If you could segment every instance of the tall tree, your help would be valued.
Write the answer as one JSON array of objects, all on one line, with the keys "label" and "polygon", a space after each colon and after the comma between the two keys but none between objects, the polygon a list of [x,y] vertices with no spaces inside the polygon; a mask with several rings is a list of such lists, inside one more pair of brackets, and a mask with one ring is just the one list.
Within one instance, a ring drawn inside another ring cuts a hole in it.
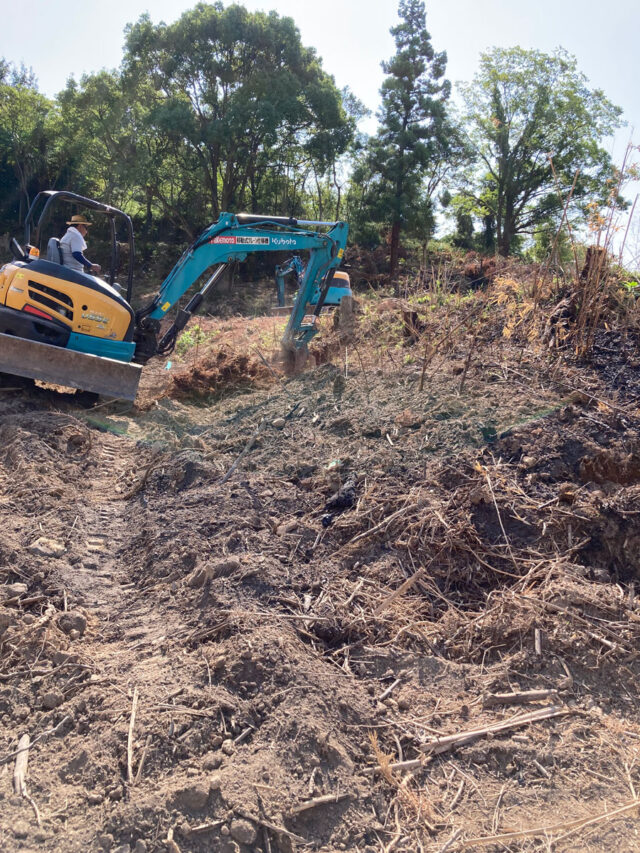
[{"label": "tall tree", "polygon": [[560,48],[551,55],[517,47],[509,49],[497,48],[481,56],[480,70],[473,82],[462,89],[466,105],[466,126],[476,162],[476,168],[463,192],[475,205],[475,213],[484,218],[488,217],[495,223],[498,252],[508,256],[518,235],[531,235],[561,210],[576,173],[580,171],[573,192],[573,205],[596,199],[605,201],[611,190],[613,167],[610,156],[599,142],[619,126],[622,110],[607,99],[601,90],[590,90],[586,77],[577,70],[576,60]]},{"label": "tall tree", "polygon": [[4,209],[8,201],[14,221],[22,221],[34,194],[39,188],[38,183],[47,178],[49,161],[49,145],[51,141],[49,123],[53,110],[53,103],[39,92],[33,72],[23,67],[15,68],[5,61],[0,59],[0,171],[9,170],[14,173],[14,182],[0,202],[0,208]]},{"label": "tall tree", "polygon": [[425,22],[425,5],[423,0],[400,0],[398,11],[401,22],[390,30],[396,45],[396,53],[389,61],[382,64],[386,76],[381,89],[382,104],[378,114],[380,127],[370,146],[369,169],[379,179],[374,182],[391,228],[390,241],[390,279],[395,280],[401,231],[411,218],[411,211],[419,207],[425,209],[425,179],[446,146],[445,121],[445,106],[450,94],[450,84],[444,77],[447,53],[434,51]]},{"label": "tall tree", "polygon": [[154,26],[146,15],[128,31],[123,67],[128,85],[135,90],[146,81],[152,83],[147,121],[149,129],[172,150],[174,157],[192,174],[196,173],[206,196],[209,215],[216,218],[221,210],[232,210],[257,203],[266,170],[281,174],[280,201],[283,209],[296,200],[289,195],[291,166],[326,168],[347,146],[353,131],[332,78],[324,72],[314,51],[303,46],[293,20],[272,13],[250,12],[238,5],[224,6],[220,3],[200,3],[173,24]]}]

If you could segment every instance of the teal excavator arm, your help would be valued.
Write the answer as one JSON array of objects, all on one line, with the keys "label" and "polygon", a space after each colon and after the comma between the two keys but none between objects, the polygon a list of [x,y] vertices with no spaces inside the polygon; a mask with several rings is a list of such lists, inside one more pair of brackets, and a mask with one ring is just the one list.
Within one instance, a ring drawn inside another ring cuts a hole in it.
[{"label": "teal excavator arm", "polygon": [[[217,222],[207,227],[186,251],[162,284],[154,300],[137,314],[136,360],[144,362],[154,354],[169,354],[175,345],[178,335],[201,304],[207,292],[221,276],[229,263],[245,260],[250,253],[270,251],[309,252],[309,258],[282,341],[284,347],[294,351],[303,348],[317,332],[316,319],[322,308],[334,274],[342,259],[346,245],[348,226],[346,222],[325,222],[255,215],[222,213]],[[212,273],[203,286],[179,312],[170,328],[158,339],[160,321],[194,283],[213,267]],[[313,316],[305,317],[306,305],[315,300]],[[326,227],[326,231],[310,230],[318,227]]]}]

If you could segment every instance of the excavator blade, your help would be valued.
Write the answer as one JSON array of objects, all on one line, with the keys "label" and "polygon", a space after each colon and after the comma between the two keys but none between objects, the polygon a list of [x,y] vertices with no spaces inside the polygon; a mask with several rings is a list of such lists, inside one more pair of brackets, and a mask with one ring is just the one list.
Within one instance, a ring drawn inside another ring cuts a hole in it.
[{"label": "excavator blade", "polygon": [[141,366],[79,352],[21,338],[11,335],[0,334],[0,372],[39,380],[58,385],[94,392],[107,397],[134,401],[141,373]]}]

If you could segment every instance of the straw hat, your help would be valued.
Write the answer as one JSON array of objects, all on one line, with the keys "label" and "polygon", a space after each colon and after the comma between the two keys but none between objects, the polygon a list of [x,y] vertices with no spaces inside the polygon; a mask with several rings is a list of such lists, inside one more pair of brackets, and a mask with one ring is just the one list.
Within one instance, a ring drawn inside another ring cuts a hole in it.
[{"label": "straw hat", "polygon": [[65,224],[73,226],[81,225],[90,226],[92,225],[91,221],[81,214],[77,214],[72,216],[71,220]]}]

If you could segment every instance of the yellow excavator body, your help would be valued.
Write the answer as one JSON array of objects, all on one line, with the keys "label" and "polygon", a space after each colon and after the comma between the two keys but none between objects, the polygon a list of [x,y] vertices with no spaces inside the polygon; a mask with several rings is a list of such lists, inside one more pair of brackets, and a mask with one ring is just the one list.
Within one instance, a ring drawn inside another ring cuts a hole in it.
[{"label": "yellow excavator body", "polygon": [[123,298],[106,283],[95,277],[44,261],[38,261],[29,265],[9,263],[0,269],[0,306],[22,312],[64,325],[69,332],[117,341],[125,340],[132,327],[134,313]]}]

